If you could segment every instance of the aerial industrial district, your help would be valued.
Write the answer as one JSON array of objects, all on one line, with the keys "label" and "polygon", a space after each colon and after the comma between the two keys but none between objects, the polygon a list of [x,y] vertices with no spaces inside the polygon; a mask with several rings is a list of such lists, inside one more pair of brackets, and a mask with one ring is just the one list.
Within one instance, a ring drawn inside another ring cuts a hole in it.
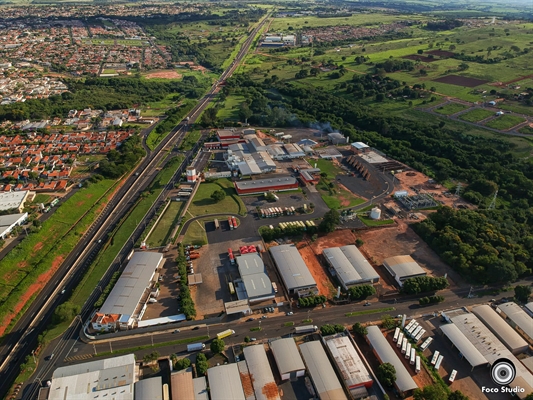
[{"label": "aerial industrial district", "polygon": [[[411,398],[417,389],[431,388],[437,383],[448,386],[457,399],[525,399],[533,390],[533,302],[523,307],[504,297],[495,298],[466,284],[412,231],[411,224],[424,219],[441,204],[464,210],[475,207],[458,196],[459,189],[448,188],[364,142],[353,142],[338,132],[319,127],[278,130],[246,126],[204,131],[190,153],[177,150],[189,127],[234,70],[235,60],[208,93],[158,148],[183,158],[158,199],[160,207],[131,237],[89,299],[90,306],[77,311],[69,329],[47,345],[31,351],[36,371],[23,383],[10,390],[9,398],[62,400],[105,399],[239,400],[314,399],[329,400]],[[110,203],[101,211],[111,222],[82,237],[70,262],[77,269],[79,258],[87,256],[90,262],[105,243],[117,210],[134,201],[133,193],[144,189],[161,167],[159,152],[154,152],[135,169]],[[2,351],[2,375],[8,383],[11,369],[19,368],[26,347],[50,307],[57,305],[72,291],[76,269],[67,272],[43,293],[42,308],[29,309],[22,335],[10,335]],[[28,217],[24,205],[36,196],[34,187],[5,188],[0,197],[0,209],[18,212],[0,216],[0,236],[15,245]],[[59,197],[40,209],[43,214],[59,212],[64,199]],[[109,132],[106,146],[111,146],[132,134]],[[261,25],[257,26],[235,59],[240,62]],[[165,228],[172,239],[160,246],[154,244]],[[110,119],[139,117],[141,111],[131,110]],[[177,219],[168,224],[166,209],[180,210]]]}]

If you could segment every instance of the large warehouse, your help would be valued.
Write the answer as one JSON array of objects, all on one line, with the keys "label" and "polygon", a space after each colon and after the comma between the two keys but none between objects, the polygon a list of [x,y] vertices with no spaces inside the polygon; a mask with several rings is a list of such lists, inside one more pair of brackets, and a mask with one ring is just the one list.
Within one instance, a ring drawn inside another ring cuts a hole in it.
[{"label": "large warehouse", "polygon": [[323,347],[320,341],[312,341],[304,343],[299,346],[303,359],[314,385],[316,391],[320,400],[348,400]]},{"label": "large warehouse", "polygon": [[211,397],[211,400],[225,400],[229,399],[236,400],[245,400],[245,399],[239,371],[237,364],[226,364],[209,368],[207,373]]},{"label": "large warehouse", "polygon": [[70,365],[56,369],[53,374],[48,394],[48,400],[88,400],[96,398],[113,398],[117,400],[134,400],[134,384],[136,377],[136,367],[135,356],[130,354],[102,360],[93,361],[74,365]]},{"label": "large warehouse", "polygon": [[248,253],[235,257],[235,258],[246,293],[246,298],[251,302],[249,303],[272,299],[275,297],[275,293],[272,287],[272,284],[266,272],[264,264],[262,259],[258,253]]},{"label": "large warehouse", "polygon": [[95,330],[114,330],[118,322],[119,329],[128,329],[133,328],[135,323],[141,320],[144,313],[156,270],[160,268],[164,262],[163,254],[154,252],[135,252],[101,308],[95,315],[92,321],[92,325]]},{"label": "large warehouse", "polygon": [[28,212],[24,213],[14,214],[0,216],[0,239],[4,240],[11,232],[16,226],[22,225],[27,221],[28,217]]},{"label": "large warehouse", "polygon": [[451,341],[452,345],[458,349],[462,358],[464,357],[468,362],[471,365],[472,369],[478,366],[483,366],[487,365],[488,361],[481,353],[468,339],[455,324],[452,323],[450,324],[441,325],[441,330],[446,337]]},{"label": "large warehouse", "polygon": [[159,376],[141,380],[135,383],[134,391],[135,395],[135,399],[163,400],[163,391],[162,378]]},{"label": "large warehouse", "polygon": [[318,294],[317,284],[295,245],[281,245],[270,247],[269,250],[285,285],[289,293],[297,293],[300,295],[305,296],[310,292],[314,294]]},{"label": "large warehouse", "polygon": [[236,181],[234,184],[237,192],[239,195],[256,194],[260,193],[293,190],[298,188],[298,183],[297,179],[291,176],[276,176],[269,179]]},{"label": "large warehouse", "polygon": [[[278,388],[275,382],[273,374],[263,345],[252,345],[244,348],[243,351],[246,362],[253,384],[256,400],[281,400]],[[232,397],[226,397],[227,399]]]},{"label": "large warehouse", "polygon": [[5,211],[13,209],[20,213],[23,209],[26,201],[32,192],[26,191],[16,191],[12,192],[0,192],[0,211]]},{"label": "large warehouse", "polygon": [[384,336],[378,326],[373,325],[367,327],[368,334],[366,338],[381,364],[382,363],[390,363],[396,368],[396,378],[395,385],[400,392],[407,394],[418,387],[417,385],[395,351]]},{"label": "large warehouse", "polygon": [[293,379],[305,375],[305,366],[299,353],[295,342],[293,338],[283,338],[281,339],[275,340],[270,343],[270,347],[274,356],[280,377],[281,380]]},{"label": "large warehouse", "polygon": [[370,388],[373,383],[373,379],[349,338],[346,336],[329,336],[324,338],[324,340],[335,363],[340,374],[343,378],[347,387],[351,391],[363,387]]},{"label": "large warehouse", "polygon": [[401,287],[403,286],[403,281],[408,280],[406,279],[428,275],[420,266],[411,256],[407,255],[403,255],[401,256],[396,256],[388,258],[383,261],[383,265]]},{"label": "large warehouse", "polygon": [[[493,332],[514,355],[527,351],[528,347],[528,343],[502,318],[498,314],[497,312],[488,305],[483,305],[472,308],[472,312]],[[532,322],[530,318],[530,324]]]},{"label": "large warehouse", "polygon": [[498,305],[497,310],[503,318],[506,318],[510,325],[514,327],[525,339],[528,343],[533,344],[533,319],[519,306],[513,302],[509,302],[502,304]]},{"label": "large warehouse", "polygon": [[345,290],[352,286],[367,283],[377,283],[379,280],[379,276],[367,260],[355,245],[347,245],[347,246],[328,248],[323,250],[323,254],[327,262],[334,270],[339,281]]}]

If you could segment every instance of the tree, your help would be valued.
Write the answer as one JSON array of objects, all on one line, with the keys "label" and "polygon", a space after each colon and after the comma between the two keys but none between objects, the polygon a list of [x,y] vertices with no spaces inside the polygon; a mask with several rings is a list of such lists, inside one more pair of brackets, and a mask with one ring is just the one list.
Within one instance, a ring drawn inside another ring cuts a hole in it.
[{"label": "tree", "polygon": [[363,244],[364,246],[364,241],[362,239],[358,238],[357,238],[355,242],[355,244],[358,248],[362,246]]},{"label": "tree", "polygon": [[421,49],[419,49],[418,51],[417,49],[417,54],[421,55],[422,54],[425,52]]},{"label": "tree", "polygon": [[296,73],[295,76],[296,79],[302,79],[307,77],[309,73],[310,72],[306,69],[302,69]]},{"label": "tree", "polygon": [[223,352],[225,348],[225,343],[223,340],[219,339],[215,339],[211,342],[210,347],[210,349],[214,354],[218,354]]},{"label": "tree", "polygon": [[217,203],[225,199],[226,195],[225,191],[221,189],[220,190],[216,190],[212,193],[210,197]]},{"label": "tree", "polygon": [[213,107],[209,108],[204,111],[200,120],[200,124],[205,127],[208,127],[216,125],[218,109],[216,107]]},{"label": "tree", "polygon": [[[243,102],[239,110],[239,118],[245,122],[246,124],[248,120],[253,114],[253,111],[250,109],[248,104],[244,102]],[[271,80],[273,78],[272,76]]]},{"label": "tree", "polygon": [[330,210],[324,215],[323,219],[319,225],[319,230],[325,232],[332,232],[334,231],[336,226],[340,223],[340,217],[339,213],[335,210]]},{"label": "tree", "polygon": [[80,306],[70,302],[66,302],[56,307],[54,314],[54,319],[56,323],[67,322],[71,321],[79,314],[81,310]]},{"label": "tree", "polygon": [[[457,390],[448,395],[448,400],[468,400],[470,399],[461,392],[462,391]],[[533,400],[533,394],[527,397],[526,396],[526,400]]]},{"label": "tree", "polygon": [[413,396],[414,400],[439,400],[448,398],[448,394],[445,388],[440,384],[437,383],[432,385],[426,386],[422,389],[419,388],[414,391]]},{"label": "tree", "polygon": [[378,367],[377,372],[377,376],[380,382],[384,385],[391,388],[396,380],[396,372],[395,368],[392,364],[388,363],[383,363]]},{"label": "tree", "polygon": [[183,358],[174,362],[174,367],[177,370],[182,370],[190,367],[191,366],[191,362],[189,358]]},{"label": "tree", "polygon": [[464,63],[460,63],[458,67],[459,69],[459,70],[463,71],[469,69],[469,65],[468,64],[463,62]]},{"label": "tree", "polygon": [[360,300],[368,297],[369,296],[374,295],[376,292],[375,288],[371,285],[360,285],[349,288],[348,292],[351,299],[354,300]]},{"label": "tree", "polygon": [[209,366],[205,354],[199,352],[196,358],[196,369],[198,376],[204,376],[206,373]]},{"label": "tree", "polygon": [[352,327],[353,332],[362,336],[366,336],[368,332],[366,327],[361,324],[362,323],[356,322]]},{"label": "tree", "polygon": [[523,303],[527,303],[532,291],[531,292],[531,287],[526,285],[517,285],[514,289],[516,299]]}]

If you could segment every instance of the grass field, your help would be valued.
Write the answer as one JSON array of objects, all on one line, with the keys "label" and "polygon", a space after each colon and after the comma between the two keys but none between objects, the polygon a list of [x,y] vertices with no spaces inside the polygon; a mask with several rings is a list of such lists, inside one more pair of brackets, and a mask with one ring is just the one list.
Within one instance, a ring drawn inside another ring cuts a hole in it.
[{"label": "grass field", "polygon": [[142,116],[148,117],[151,116],[156,116],[163,115],[169,108],[177,106],[179,102],[179,95],[173,94],[168,94],[163,100],[156,102],[150,102],[142,105]]},{"label": "grass field", "polygon": [[40,193],[36,195],[33,201],[33,203],[38,203],[36,204],[43,203],[45,204],[52,200],[52,196]]},{"label": "grass field", "polygon": [[[188,210],[192,216],[197,216],[225,212],[235,214],[246,215],[246,209],[243,202],[237,194],[231,181],[227,179],[219,179],[214,182],[205,182],[200,184],[199,188],[190,205]],[[209,197],[216,190],[222,190],[226,193],[226,197],[221,201],[217,203]]]},{"label": "grass field", "polygon": [[496,119],[491,120],[484,125],[496,129],[504,130],[511,128],[525,121],[525,119],[521,117],[510,115],[504,115],[494,118]]},{"label": "grass field", "polygon": [[485,119],[495,114],[494,113],[494,112],[488,110],[482,109],[475,109],[471,111],[470,111],[459,116],[458,118],[465,121],[473,122],[477,122]]},{"label": "grass field", "polygon": [[164,214],[157,225],[154,229],[152,233],[147,240],[149,247],[158,247],[166,245],[170,239],[170,235],[176,223],[180,213],[186,203],[180,202],[172,201],[166,210]]},{"label": "grass field", "polygon": [[224,107],[219,110],[216,116],[223,121],[231,120],[234,121],[239,121],[239,114],[240,104],[245,100],[244,96],[238,95],[229,95],[224,102]]},{"label": "grass field", "polygon": [[[206,217],[204,218],[200,218],[192,222],[189,226],[185,234],[182,242],[186,244],[199,245],[204,245],[208,243],[205,228],[205,223],[215,220],[213,217]],[[225,220],[229,216],[221,216],[223,217],[218,217],[219,221]],[[240,225],[240,221],[237,217],[237,224]]]},{"label": "grass field", "polygon": [[330,209],[337,209],[351,207],[361,204],[365,202],[365,200],[361,198],[356,196],[349,191],[337,185],[336,184],[333,190],[336,193],[330,194],[327,183],[322,180],[317,186],[316,186],[320,193],[322,198],[326,204]]},{"label": "grass field", "polygon": [[317,164],[317,168],[321,169],[321,173],[327,173],[327,179],[334,180],[338,174],[343,173],[343,170],[332,162],[328,160],[323,159],[305,159],[310,165],[314,166],[315,162]]},{"label": "grass field", "polygon": [[394,220],[390,219],[386,220],[375,220],[371,218],[364,216],[358,216],[358,217],[366,226],[373,227],[387,225],[394,224]]},{"label": "grass field", "polygon": [[197,143],[201,136],[201,131],[199,130],[195,130],[188,132],[183,141],[180,147],[180,150],[184,151],[191,150],[196,143]]},{"label": "grass field", "polygon": [[370,309],[361,311],[346,313],[345,315],[346,317],[357,316],[366,315],[386,312],[393,311],[396,309],[393,307],[386,307],[388,308]]},{"label": "grass field", "polygon": [[456,103],[450,103],[443,106],[435,108],[434,111],[440,114],[447,115],[451,115],[464,110],[469,107],[464,105]]},{"label": "grass field", "polygon": [[115,69],[104,69],[102,72],[102,74],[115,74],[117,73]]},{"label": "grass field", "polygon": [[528,126],[526,126],[520,129],[519,130],[520,133],[528,134],[529,135],[533,135],[533,128]]}]

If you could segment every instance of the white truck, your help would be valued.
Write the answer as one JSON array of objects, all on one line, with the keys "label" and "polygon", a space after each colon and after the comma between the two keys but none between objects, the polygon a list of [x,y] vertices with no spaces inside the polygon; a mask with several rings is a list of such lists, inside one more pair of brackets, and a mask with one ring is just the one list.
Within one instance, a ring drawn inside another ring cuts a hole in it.
[{"label": "white truck", "polygon": [[194,343],[192,344],[188,344],[187,347],[187,352],[200,351],[206,348],[204,343]]},{"label": "white truck", "polygon": [[297,334],[306,333],[313,333],[317,331],[318,329],[318,327],[313,325],[306,325],[304,326],[299,326],[294,328],[294,332]]}]

